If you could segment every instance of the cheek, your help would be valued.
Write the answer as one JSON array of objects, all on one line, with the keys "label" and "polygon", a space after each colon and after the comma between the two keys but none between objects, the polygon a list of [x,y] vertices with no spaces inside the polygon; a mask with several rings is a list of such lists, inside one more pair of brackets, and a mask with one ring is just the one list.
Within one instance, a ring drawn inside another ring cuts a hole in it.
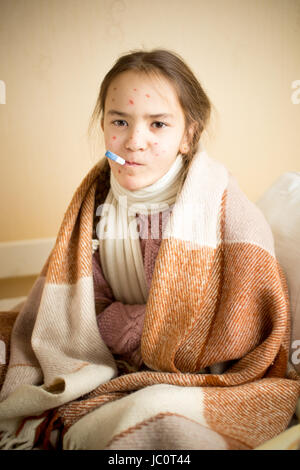
[{"label": "cheek", "polygon": [[154,142],[154,150],[155,154],[154,152],[155,157],[159,157],[161,151],[161,147],[158,142]]},{"label": "cheek", "polygon": [[109,136],[107,142],[108,146],[113,150],[116,149],[120,142],[118,141],[120,140],[118,136],[114,134],[113,134]]},{"label": "cheek", "polygon": [[158,142],[154,142],[154,154],[156,157],[163,156],[165,155],[167,151],[165,147],[165,146],[160,145]]}]

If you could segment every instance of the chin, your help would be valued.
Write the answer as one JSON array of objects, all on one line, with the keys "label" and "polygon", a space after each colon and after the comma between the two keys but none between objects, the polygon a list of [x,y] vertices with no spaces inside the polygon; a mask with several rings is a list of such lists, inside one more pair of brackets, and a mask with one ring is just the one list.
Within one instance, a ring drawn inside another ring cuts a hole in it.
[{"label": "chin", "polygon": [[119,180],[119,184],[126,189],[130,191],[135,191],[144,188],[144,187],[150,185],[146,182],[145,184],[143,181],[137,181],[126,179],[122,180]]},{"label": "chin", "polygon": [[143,188],[144,186],[145,185],[130,183],[126,183],[128,184],[122,184],[122,186],[126,189],[130,191],[135,191]]}]

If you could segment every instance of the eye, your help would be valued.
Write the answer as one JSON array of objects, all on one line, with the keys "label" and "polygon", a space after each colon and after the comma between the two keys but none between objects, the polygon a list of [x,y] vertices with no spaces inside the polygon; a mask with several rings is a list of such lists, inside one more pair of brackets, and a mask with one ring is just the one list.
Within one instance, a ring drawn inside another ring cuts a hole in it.
[{"label": "eye", "polygon": [[124,127],[124,123],[126,124],[128,123],[124,120],[116,120],[112,122],[114,123],[113,124],[118,127]]},{"label": "eye", "polygon": [[159,125],[154,127],[158,128],[161,128],[166,127],[166,124],[162,122],[158,121],[156,121],[151,124],[157,124]]}]

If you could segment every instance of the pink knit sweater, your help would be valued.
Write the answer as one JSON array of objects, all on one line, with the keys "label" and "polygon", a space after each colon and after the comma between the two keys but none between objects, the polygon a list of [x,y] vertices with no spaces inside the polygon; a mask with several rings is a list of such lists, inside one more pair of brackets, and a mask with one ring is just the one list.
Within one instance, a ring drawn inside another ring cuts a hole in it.
[{"label": "pink knit sweater", "polygon": [[[128,305],[118,301],[114,297],[111,288],[104,278],[100,262],[99,249],[93,255],[93,270],[95,301],[97,320],[100,333],[102,338],[111,351],[117,358],[125,360],[138,369],[142,364],[140,349],[140,345],[145,312],[145,304]],[[147,284],[150,289],[150,286],[156,258],[160,247],[162,236],[162,229],[172,209],[168,210],[155,215],[137,215],[138,220],[141,246]],[[151,235],[151,222],[153,230]]]}]

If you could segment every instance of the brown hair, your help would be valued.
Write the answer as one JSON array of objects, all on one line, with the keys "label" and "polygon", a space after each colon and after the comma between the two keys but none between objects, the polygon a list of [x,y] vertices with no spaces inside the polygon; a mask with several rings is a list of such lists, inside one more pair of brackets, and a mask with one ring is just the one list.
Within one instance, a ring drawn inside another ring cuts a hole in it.
[{"label": "brown hair", "polygon": [[160,49],[156,49],[149,52],[139,50],[133,51],[120,57],[104,78],[101,85],[98,97],[90,122],[89,129],[99,120],[103,118],[106,97],[108,89],[113,79],[123,72],[131,70],[147,74],[149,76],[163,76],[171,82],[176,90],[179,101],[185,116],[185,126],[186,130],[192,125],[194,125],[192,137],[190,139],[190,149],[185,155],[186,172],[196,152],[198,143],[202,133],[208,122],[211,112],[211,103],[198,80],[190,69],[179,55],[168,50]]}]

